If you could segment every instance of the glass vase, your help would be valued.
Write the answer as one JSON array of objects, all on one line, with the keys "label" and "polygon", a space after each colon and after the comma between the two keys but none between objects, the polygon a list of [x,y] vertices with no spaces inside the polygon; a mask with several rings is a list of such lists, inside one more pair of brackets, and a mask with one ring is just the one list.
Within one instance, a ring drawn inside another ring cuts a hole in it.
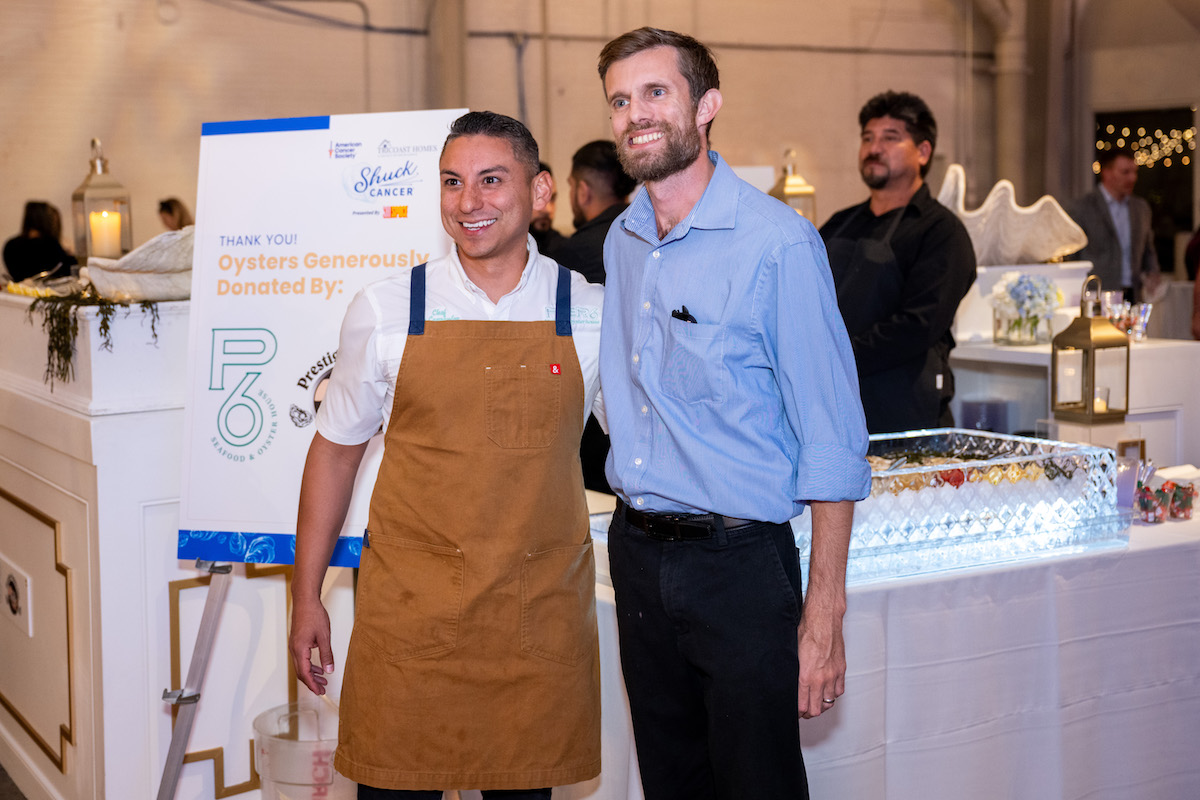
[{"label": "glass vase", "polygon": [[993,339],[996,344],[1014,346],[1026,346],[1040,344],[1048,344],[1050,340],[1049,318],[1034,316],[1012,316],[994,310],[993,319]]}]

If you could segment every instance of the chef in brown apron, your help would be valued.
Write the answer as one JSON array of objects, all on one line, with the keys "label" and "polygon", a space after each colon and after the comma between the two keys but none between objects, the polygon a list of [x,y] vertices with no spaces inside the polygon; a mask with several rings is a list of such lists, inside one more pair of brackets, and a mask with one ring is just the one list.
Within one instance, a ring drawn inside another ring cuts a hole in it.
[{"label": "chef in brown apron", "polygon": [[[455,253],[367,288],[348,311],[338,358],[305,470],[298,525],[292,649],[302,681],[323,694],[325,671],[331,671],[327,620],[318,600],[320,579],[343,518],[364,444],[330,442],[321,423],[328,407],[330,435],[346,439],[333,422],[366,383],[359,374],[364,349],[395,371],[381,463],[371,502],[360,567],[356,613],[342,691],[337,770],[361,784],[359,798],[437,797],[447,789],[538,790],[504,797],[549,797],[549,787],[583,781],[599,774],[599,689],[593,558],[578,450],[590,396],[595,393],[600,293],[535,251],[526,233],[534,204],[544,202],[545,183],[527,161],[509,134],[516,120],[474,111],[455,122],[441,158],[443,222],[456,244]],[[381,329],[354,345],[364,317],[393,315],[397,305],[408,305],[408,322],[399,333]],[[584,349],[573,334],[573,316],[588,327]],[[313,647],[319,649],[321,666],[308,664]]]}]

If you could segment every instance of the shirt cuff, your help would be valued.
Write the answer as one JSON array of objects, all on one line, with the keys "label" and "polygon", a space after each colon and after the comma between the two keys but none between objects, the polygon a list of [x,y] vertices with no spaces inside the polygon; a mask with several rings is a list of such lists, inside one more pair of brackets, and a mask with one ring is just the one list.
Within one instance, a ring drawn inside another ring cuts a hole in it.
[{"label": "shirt cuff", "polygon": [[871,468],[863,453],[837,444],[812,444],[801,446],[798,456],[797,499],[805,502],[814,501],[827,501],[862,500],[869,495],[871,483]]}]

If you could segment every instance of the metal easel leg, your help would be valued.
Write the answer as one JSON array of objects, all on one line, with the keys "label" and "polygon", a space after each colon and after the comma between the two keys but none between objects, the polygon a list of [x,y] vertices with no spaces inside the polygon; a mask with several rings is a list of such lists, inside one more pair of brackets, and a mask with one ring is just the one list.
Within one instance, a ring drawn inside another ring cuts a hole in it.
[{"label": "metal easel leg", "polygon": [[212,576],[186,680],[182,688],[176,691],[164,690],[162,700],[180,707],[176,720],[158,793],[157,800],[173,800],[175,795],[204,679],[212,651],[221,610],[232,579],[232,565],[198,560],[195,566],[201,570],[208,571]]}]

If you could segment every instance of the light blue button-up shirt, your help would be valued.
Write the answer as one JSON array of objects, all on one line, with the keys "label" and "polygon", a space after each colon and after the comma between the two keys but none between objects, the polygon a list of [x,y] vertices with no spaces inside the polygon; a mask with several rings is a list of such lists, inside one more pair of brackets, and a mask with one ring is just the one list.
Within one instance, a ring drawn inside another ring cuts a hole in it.
[{"label": "light blue button-up shirt", "polygon": [[[607,275],[599,367],[612,445],[605,471],[614,491],[635,510],[715,514],[780,523],[800,514],[810,500],[860,500],[869,492],[870,472],[866,459],[867,436],[852,352],[837,305],[824,246],[814,227],[789,207],[740,180],[714,151],[709,154],[716,168],[704,194],[689,214],[660,241],[650,198],[643,188],[610,229],[603,251]],[[685,306],[695,323],[671,317]]]}]

